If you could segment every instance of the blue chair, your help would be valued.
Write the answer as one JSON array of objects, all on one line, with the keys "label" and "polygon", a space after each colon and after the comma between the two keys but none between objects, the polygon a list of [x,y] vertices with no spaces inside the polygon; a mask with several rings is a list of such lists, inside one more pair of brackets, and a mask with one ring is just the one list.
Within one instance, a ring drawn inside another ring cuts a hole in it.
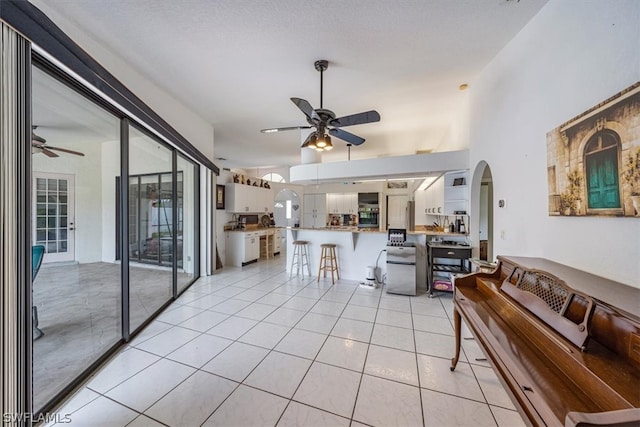
[{"label": "blue chair", "polygon": [[[45,248],[43,245],[36,245],[32,247],[32,284],[35,279],[39,271],[44,256]],[[38,315],[36,306],[32,306],[33,332],[34,340],[41,338],[45,333],[38,328]]]}]

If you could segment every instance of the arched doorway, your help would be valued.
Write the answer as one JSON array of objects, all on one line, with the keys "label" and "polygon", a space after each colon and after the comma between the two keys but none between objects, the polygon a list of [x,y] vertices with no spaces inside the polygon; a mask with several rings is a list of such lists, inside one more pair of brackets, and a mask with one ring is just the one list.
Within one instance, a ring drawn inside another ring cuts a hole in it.
[{"label": "arched doorway", "polygon": [[470,237],[471,243],[474,248],[474,256],[490,262],[494,260],[493,249],[493,183],[491,170],[489,166],[485,161],[480,161],[473,172],[470,202],[471,213],[470,222]]},{"label": "arched doorway", "polygon": [[585,146],[584,153],[586,173],[587,199],[587,210],[600,209],[621,209],[620,198],[618,164],[618,156],[620,144],[620,138],[615,132],[605,129],[593,135]]},{"label": "arched doorway", "polygon": [[300,205],[300,196],[294,191],[286,188],[279,191],[275,196],[274,215],[274,221],[276,226],[281,227],[294,227],[295,225],[300,223],[300,216],[301,212]]}]

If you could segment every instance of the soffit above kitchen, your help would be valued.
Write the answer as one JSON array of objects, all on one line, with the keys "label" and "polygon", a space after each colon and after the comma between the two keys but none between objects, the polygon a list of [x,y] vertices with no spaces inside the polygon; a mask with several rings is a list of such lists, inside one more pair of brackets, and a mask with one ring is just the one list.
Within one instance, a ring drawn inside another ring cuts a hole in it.
[{"label": "soffit above kitchen", "polygon": [[[328,59],[330,68],[324,73],[323,104],[340,116],[362,111],[377,110],[381,117],[380,122],[349,127],[348,131],[365,138],[365,143],[348,151],[346,143],[334,140],[334,150],[323,155],[323,162],[329,162],[415,154],[421,152],[458,150],[464,148],[465,101],[477,75],[545,4],[548,0],[370,0],[366,2],[337,0],[310,2],[295,0],[191,0],[187,1],[127,0],[32,0],[34,4],[65,30],[65,24],[75,26],[205,119],[214,126],[216,165],[229,168],[249,168],[300,165],[301,132],[293,131],[265,134],[258,132],[263,128],[306,125],[305,119],[289,98],[296,97],[308,100],[313,107],[320,107],[319,76],[313,65],[316,60]],[[460,84],[469,84],[469,90],[459,90]],[[119,70],[110,70],[117,78]],[[84,40],[74,40],[82,46]]]}]

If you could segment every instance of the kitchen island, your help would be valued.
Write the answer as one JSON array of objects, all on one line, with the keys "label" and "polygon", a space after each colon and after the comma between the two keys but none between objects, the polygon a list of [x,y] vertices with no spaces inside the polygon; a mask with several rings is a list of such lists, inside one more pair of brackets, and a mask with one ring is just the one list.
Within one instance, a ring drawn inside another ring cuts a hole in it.
[{"label": "kitchen island", "polygon": [[[290,271],[294,240],[303,240],[308,241],[309,262],[313,277],[317,278],[322,243],[331,243],[336,244],[336,251],[341,279],[363,281],[367,278],[367,266],[376,266],[377,260],[377,279],[382,280],[386,272],[386,259],[387,231],[366,231],[353,229],[335,228],[287,228],[287,259],[286,270]],[[416,273],[417,288],[427,290],[426,240],[427,235],[423,233],[407,233],[407,241],[415,243],[417,255],[416,263],[417,275]]]}]

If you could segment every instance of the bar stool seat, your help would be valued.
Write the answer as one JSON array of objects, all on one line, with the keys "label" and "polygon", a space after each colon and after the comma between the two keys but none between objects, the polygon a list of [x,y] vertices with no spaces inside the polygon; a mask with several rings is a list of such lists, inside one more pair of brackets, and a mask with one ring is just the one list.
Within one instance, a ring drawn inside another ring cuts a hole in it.
[{"label": "bar stool seat", "polygon": [[292,256],[291,266],[290,273],[290,279],[293,275],[294,267],[296,268],[296,276],[300,274],[300,271],[302,271],[302,276],[304,279],[304,267],[306,266],[308,272],[308,276],[311,276],[310,268],[307,249],[309,242],[302,240],[293,241],[294,250]]},{"label": "bar stool seat", "polygon": [[323,273],[323,277],[327,277],[327,271],[331,271],[331,280],[333,285],[335,283],[334,272],[338,279],[340,279],[339,270],[337,262],[336,251],[336,244],[330,243],[321,243],[321,253],[320,262],[317,280],[319,282],[321,273]]}]

